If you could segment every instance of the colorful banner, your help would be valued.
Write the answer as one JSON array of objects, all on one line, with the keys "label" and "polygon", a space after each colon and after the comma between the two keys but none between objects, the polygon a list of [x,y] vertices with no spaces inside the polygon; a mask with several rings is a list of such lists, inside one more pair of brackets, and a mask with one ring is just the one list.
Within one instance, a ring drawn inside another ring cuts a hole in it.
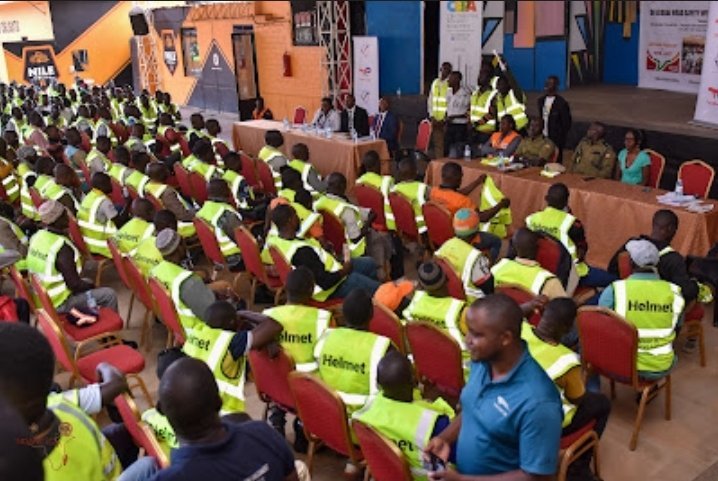
[{"label": "colorful banner", "polygon": [[171,30],[162,30],[161,35],[163,46],[163,57],[165,65],[172,75],[174,75],[178,63],[177,52],[175,46],[175,41],[174,32]]},{"label": "colorful banner", "polygon": [[354,93],[357,105],[367,110],[370,116],[378,111],[379,93],[379,67],[378,38],[371,36],[352,36],[353,43],[354,75],[353,81],[354,85]]},{"label": "colorful banner", "polygon": [[718,125],[718,2],[711,2],[708,20],[708,27],[705,39],[705,49],[703,55],[703,60],[700,86],[697,99],[694,120],[698,122],[707,124]]},{"label": "colorful banner", "polygon": [[54,53],[54,48],[48,44],[43,46],[24,47],[23,51],[24,71],[24,79],[30,83],[36,83],[42,81],[46,81],[57,77],[58,73]]},{"label": "colorful banner", "polygon": [[439,64],[450,61],[454,70],[459,71],[463,74],[463,82],[467,85],[472,86],[476,84],[482,59],[481,53],[482,39],[482,1],[446,1],[440,2],[440,29]]},{"label": "colorful banner", "polygon": [[669,90],[690,93],[698,93],[703,64],[709,5],[710,1],[643,1],[641,5],[639,55],[639,87]]}]

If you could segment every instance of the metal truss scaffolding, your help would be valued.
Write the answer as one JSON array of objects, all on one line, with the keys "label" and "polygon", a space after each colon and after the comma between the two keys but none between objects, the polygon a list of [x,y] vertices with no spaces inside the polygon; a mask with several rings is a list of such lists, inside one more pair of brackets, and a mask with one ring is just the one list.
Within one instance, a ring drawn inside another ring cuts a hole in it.
[{"label": "metal truss scaffolding", "polygon": [[321,63],[321,68],[328,73],[328,80],[323,89],[324,96],[332,97],[337,105],[344,107],[344,94],[352,92],[352,71],[350,19],[349,0],[339,0],[337,1],[317,1],[317,11],[319,35],[319,44],[326,49],[326,54]]},{"label": "metal truss scaffolding", "polygon": [[139,71],[139,81],[141,89],[147,89],[150,93],[154,93],[160,85],[160,70],[157,49],[158,49],[156,37],[154,30],[152,14],[152,9],[142,7],[144,2],[133,2],[134,6],[142,8],[149,27],[149,34],[142,36],[134,36],[134,40],[136,47]]}]

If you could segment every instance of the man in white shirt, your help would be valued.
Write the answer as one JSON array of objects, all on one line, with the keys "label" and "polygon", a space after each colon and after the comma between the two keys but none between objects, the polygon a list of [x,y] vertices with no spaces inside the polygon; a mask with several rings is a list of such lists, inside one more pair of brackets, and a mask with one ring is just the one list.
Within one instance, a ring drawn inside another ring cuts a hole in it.
[{"label": "man in white shirt", "polygon": [[[449,76],[448,81],[449,87],[447,91],[447,105],[444,150],[444,155],[448,155],[452,146],[456,152],[463,152],[464,145],[468,140],[469,118],[470,103],[471,93],[469,89],[461,85],[462,79],[462,74],[458,71],[454,71]],[[454,153],[454,157],[461,154]]]},{"label": "man in white shirt", "polygon": [[326,97],[321,100],[321,106],[315,114],[312,122],[315,126],[321,129],[330,128],[333,132],[340,131],[340,117],[336,110],[333,109],[332,105],[333,103],[331,98]]}]

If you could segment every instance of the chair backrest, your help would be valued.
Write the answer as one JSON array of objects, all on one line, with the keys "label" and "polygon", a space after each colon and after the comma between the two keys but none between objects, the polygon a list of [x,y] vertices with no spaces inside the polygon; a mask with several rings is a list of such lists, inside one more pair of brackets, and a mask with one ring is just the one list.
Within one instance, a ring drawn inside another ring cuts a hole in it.
[{"label": "chair backrest", "polygon": [[134,200],[141,197],[140,195],[134,187],[129,184],[125,187],[130,198]]},{"label": "chair backrest", "polygon": [[174,335],[175,339],[180,345],[184,344],[186,337],[184,329],[181,324],[176,308],[169,294],[161,283],[155,279],[151,278],[148,281],[149,289],[156,304],[158,314],[162,321],[166,326]]},{"label": "chair backrest", "polygon": [[118,396],[114,399],[114,403],[118,411],[123,423],[134,443],[139,447],[145,450],[146,454],[154,458],[159,465],[163,468],[169,466],[169,461],[159,444],[151,429],[142,429],[148,427],[140,421],[139,411],[133,399],[126,392]]},{"label": "chair backrest", "polygon": [[124,270],[130,283],[130,287],[136,296],[145,307],[147,310],[155,310],[153,301],[153,297],[149,290],[149,287],[147,281],[131,257],[123,257],[123,262]]},{"label": "chair backrest", "polygon": [[189,177],[189,173],[179,162],[174,164],[174,173],[176,178],[179,185],[179,189],[183,195],[187,197],[194,198],[190,181]]},{"label": "chair backrest", "polygon": [[707,198],[711,189],[715,175],[715,171],[713,167],[701,160],[696,159],[682,163],[679,169],[678,176],[683,182],[683,190],[684,194],[694,195],[701,198]]},{"label": "chair backrest", "polygon": [[289,384],[294,397],[298,415],[302,422],[306,431],[321,440],[332,449],[354,460],[361,459],[361,454],[352,443],[348,423],[345,405],[339,396],[319,379],[310,374],[295,371],[289,375]]},{"label": "chair backrest", "polygon": [[240,153],[241,165],[241,173],[249,185],[256,188],[261,187],[254,160],[243,152]]},{"label": "chair backrest", "polygon": [[109,250],[111,254],[112,259],[116,269],[122,281],[128,288],[132,289],[132,285],[129,279],[128,275],[126,271],[122,253],[120,251],[114,239],[108,239],[107,242]]},{"label": "chair backrest", "polygon": [[110,198],[114,205],[125,205],[125,200],[122,187],[117,180],[113,177],[111,177],[112,193],[111,191]]},{"label": "chair backrest", "polygon": [[319,211],[323,219],[323,229],[325,238],[331,242],[334,248],[336,254],[341,255],[344,244],[346,241],[346,237],[344,225],[340,219],[332,212],[324,209]]},{"label": "chair backrest", "polygon": [[359,206],[369,209],[375,213],[376,217],[372,225],[376,230],[383,231],[387,231],[386,220],[384,210],[384,196],[378,189],[370,185],[356,184],[353,191]]},{"label": "chair backrest", "polygon": [[151,202],[155,210],[158,211],[164,209],[164,206],[160,199],[159,199],[149,192],[145,192],[145,198]]},{"label": "chair backrest", "polygon": [[57,322],[45,311],[38,311],[37,321],[44,335],[51,346],[57,362],[67,371],[79,377],[77,366],[71,354],[69,344]]},{"label": "chair backrest", "polygon": [[629,384],[635,384],[637,379],[636,364],[638,337],[636,328],[614,312],[606,308],[585,306],[578,309],[577,324],[582,360],[592,368],[597,373],[618,381]]},{"label": "chair backrest", "polygon": [[[530,301],[535,297],[532,292],[529,291],[519,285],[507,283],[505,284],[495,286],[495,291],[506,295],[514,300],[520,305]],[[537,326],[541,318],[541,311],[535,310],[528,319],[529,323],[534,326]]]},{"label": "chair backrest", "polygon": [[15,288],[15,296],[23,299],[28,302],[31,313],[35,314],[36,300],[35,296],[32,295],[26,280],[20,273],[15,266],[11,266],[9,269],[10,278]]},{"label": "chair backrest", "polygon": [[251,350],[248,355],[248,359],[256,388],[261,399],[266,402],[272,401],[280,406],[285,410],[295,412],[295,404],[289,384],[288,378],[289,374],[295,370],[295,364],[291,357],[282,349],[280,348],[277,356],[271,358],[266,349]]},{"label": "chair backrest", "polygon": [[222,253],[213,229],[206,221],[196,216],[193,221],[200,243],[205,254],[210,261],[218,265],[225,265],[226,261]]},{"label": "chair backrest", "polygon": [[306,116],[306,110],[305,108],[301,106],[297,106],[295,109],[293,120],[294,125],[295,124],[302,124],[305,122]]},{"label": "chair backrest", "polygon": [[619,253],[617,257],[618,274],[621,279],[625,279],[631,275],[633,271],[629,253],[626,251],[622,251],[624,252]]},{"label": "chair backrest", "polygon": [[536,260],[543,268],[551,272],[558,277],[562,284],[566,287],[572,266],[572,260],[567,250],[559,240],[545,233],[539,233],[538,246]]},{"label": "chair backrest", "polygon": [[292,272],[293,268],[289,262],[284,256],[281,251],[274,246],[269,246],[269,252],[278,275],[283,286],[286,285],[288,275]]},{"label": "chair backrest", "polygon": [[443,206],[431,201],[428,201],[422,205],[422,211],[428,231],[428,237],[434,249],[438,249],[445,242],[454,236],[453,220],[450,212]]},{"label": "chair backrest", "polygon": [[70,238],[73,243],[83,256],[88,257],[93,257],[89,250],[85,242],[80,229],[77,219],[68,212],[68,230]]},{"label": "chair backrest", "polygon": [[415,150],[420,151],[424,153],[428,153],[429,145],[430,140],[432,132],[432,125],[429,119],[424,119],[419,123],[415,146]]},{"label": "chair backrest", "polygon": [[466,300],[466,295],[462,279],[460,278],[458,274],[450,264],[445,259],[435,256],[434,260],[439,266],[445,274],[447,281],[448,294],[455,299]]},{"label": "chair backrest", "polygon": [[651,162],[649,172],[649,177],[648,186],[655,188],[659,187],[660,182],[665,166],[666,160],[664,156],[657,152],[651,149],[646,149],[645,152],[649,157]]},{"label": "chair backrest", "polygon": [[268,277],[266,270],[261,258],[261,252],[255,238],[249,230],[243,226],[239,226],[235,231],[235,239],[242,254],[242,258],[246,268],[250,273],[258,279],[266,284]]},{"label": "chair backrest", "polygon": [[29,189],[28,189],[31,199],[32,202],[36,209],[39,209],[41,205],[42,205],[44,201],[36,187],[29,187]]},{"label": "chair backrest", "polygon": [[273,195],[277,195],[277,190],[275,185],[271,167],[265,162],[258,158],[256,162],[256,167],[259,179],[262,186],[262,190],[266,193]]},{"label": "chair backrest", "polygon": [[411,202],[404,196],[397,192],[389,192],[389,200],[392,211],[394,215],[397,230],[402,234],[412,239],[419,239],[419,233],[413,208]]},{"label": "chair backrest", "polygon": [[374,301],[373,316],[369,324],[369,331],[379,335],[385,336],[391,340],[400,352],[406,353],[405,337],[404,328],[400,320],[393,312],[383,305]]},{"label": "chair backrest", "polygon": [[43,310],[54,323],[61,329],[62,322],[57,311],[52,302],[48,293],[40,283],[38,278],[34,275],[30,275],[29,279],[31,288],[39,303],[39,308]]},{"label": "chair backrest", "polygon": [[464,380],[461,349],[459,345],[450,335],[431,323],[418,321],[420,322],[409,322],[405,327],[406,334],[410,349],[412,353],[418,376],[436,386],[439,391],[454,397],[458,397],[464,385]]},{"label": "chair backrest", "polygon": [[363,454],[365,458],[372,477],[376,481],[412,481],[412,474],[408,463],[401,450],[391,441],[379,433],[374,429],[357,420],[352,420],[352,427],[356,435]]},{"label": "chair backrest", "polygon": [[196,172],[190,172],[189,175],[189,180],[191,191],[192,189],[193,198],[197,203],[202,204],[207,201],[208,197],[208,193],[207,182],[203,176]]}]

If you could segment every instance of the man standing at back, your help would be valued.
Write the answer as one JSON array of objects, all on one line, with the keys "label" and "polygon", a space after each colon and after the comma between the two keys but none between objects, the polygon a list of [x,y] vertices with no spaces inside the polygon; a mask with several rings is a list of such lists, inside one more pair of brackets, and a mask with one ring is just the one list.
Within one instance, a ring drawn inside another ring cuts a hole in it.
[{"label": "man standing at back", "polygon": [[562,152],[565,145],[566,138],[571,127],[572,121],[570,108],[566,100],[560,95],[558,95],[559,81],[558,77],[554,75],[550,75],[547,79],[544,88],[545,94],[537,99],[538,111],[543,121],[543,135],[551,140],[556,146],[559,152],[559,163],[562,159]]},{"label": "man standing at back", "polygon": [[447,108],[447,98],[449,87],[448,78],[453,69],[452,65],[448,62],[444,62],[441,66],[439,76],[432,82],[427,101],[428,114],[432,124],[432,139],[434,147],[434,158],[440,158],[445,156],[444,134],[445,126],[445,120]]}]

